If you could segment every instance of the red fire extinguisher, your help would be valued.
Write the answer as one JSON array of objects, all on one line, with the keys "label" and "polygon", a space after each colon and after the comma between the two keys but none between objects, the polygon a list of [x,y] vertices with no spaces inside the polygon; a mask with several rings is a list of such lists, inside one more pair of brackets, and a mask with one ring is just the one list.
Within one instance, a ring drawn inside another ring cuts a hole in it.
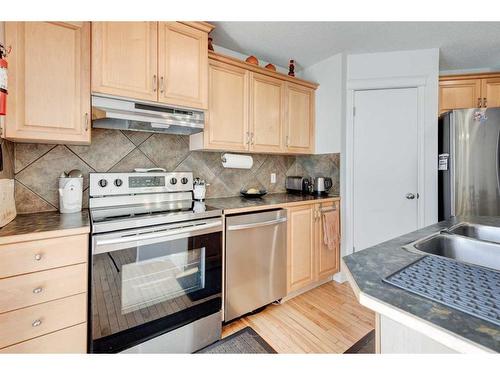
[{"label": "red fire extinguisher", "polygon": [[0,115],[6,115],[7,95],[8,95],[7,84],[8,84],[7,77],[7,72],[8,64],[5,58],[7,54],[7,52],[3,45],[0,45]]}]

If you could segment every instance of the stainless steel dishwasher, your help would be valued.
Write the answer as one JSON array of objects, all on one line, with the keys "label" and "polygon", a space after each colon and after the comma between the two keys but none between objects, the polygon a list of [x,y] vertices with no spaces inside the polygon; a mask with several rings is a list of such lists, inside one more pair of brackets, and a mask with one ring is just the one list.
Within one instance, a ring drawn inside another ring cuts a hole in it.
[{"label": "stainless steel dishwasher", "polygon": [[225,277],[225,294],[224,307],[225,321],[229,321],[282,298],[286,295],[286,268],[287,214],[286,210],[280,209],[255,213],[234,215],[226,217]]}]

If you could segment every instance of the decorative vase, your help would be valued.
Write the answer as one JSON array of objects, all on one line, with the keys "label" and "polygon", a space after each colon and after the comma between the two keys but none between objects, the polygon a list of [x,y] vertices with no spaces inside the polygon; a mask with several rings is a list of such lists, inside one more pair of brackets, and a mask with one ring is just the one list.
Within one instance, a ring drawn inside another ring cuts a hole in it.
[{"label": "decorative vase", "polygon": [[288,75],[290,76],[295,77],[295,71],[294,73],[295,65],[293,58],[291,61],[290,59],[289,66],[289,70]]},{"label": "decorative vase", "polygon": [[276,67],[272,64],[270,63],[266,65],[265,68],[269,70],[276,71]]},{"label": "decorative vase", "polygon": [[248,63],[255,65],[259,65],[259,61],[258,60],[255,56],[251,55],[253,56],[249,56],[245,61]]}]

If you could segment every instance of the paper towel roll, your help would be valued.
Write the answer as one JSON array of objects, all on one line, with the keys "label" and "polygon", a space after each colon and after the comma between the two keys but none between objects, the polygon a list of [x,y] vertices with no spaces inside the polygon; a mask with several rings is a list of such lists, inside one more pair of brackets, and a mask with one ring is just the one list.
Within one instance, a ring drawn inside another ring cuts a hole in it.
[{"label": "paper towel roll", "polygon": [[224,168],[248,169],[251,169],[253,165],[253,159],[251,156],[245,155],[229,154],[227,153],[222,155],[222,164]]}]

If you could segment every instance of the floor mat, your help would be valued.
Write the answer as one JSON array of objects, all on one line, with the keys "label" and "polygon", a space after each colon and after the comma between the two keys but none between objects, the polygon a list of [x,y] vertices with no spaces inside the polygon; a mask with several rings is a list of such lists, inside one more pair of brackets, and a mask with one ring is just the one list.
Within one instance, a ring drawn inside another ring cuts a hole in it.
[{"label": "floor mat", "polygon": [[372,330],[343,353],[346,354],[375,354],[375,330]]},{"label": "floor mat", "polygon": [[245,327],[245,328],[197,352],[197,353],[208,354],[273,354],[277,353],[269,344],[250,327]]}]

